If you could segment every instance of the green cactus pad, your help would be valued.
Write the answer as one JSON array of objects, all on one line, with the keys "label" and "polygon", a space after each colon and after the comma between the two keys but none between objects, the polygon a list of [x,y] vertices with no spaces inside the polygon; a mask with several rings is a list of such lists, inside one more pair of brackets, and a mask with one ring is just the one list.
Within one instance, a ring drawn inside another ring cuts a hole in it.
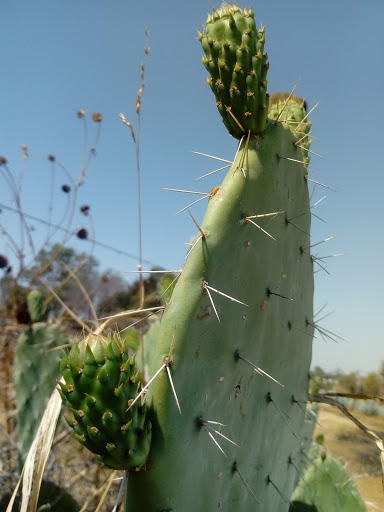
[{"label": "green cactus pad", "polygon": [[356,484],[342,464],[337,460],[326,454],[325,456],[316,458],[313,464],[307,469],[300,483],[294,492],[291,499],[292,503],[290,512],[309,510],[317,512],[366,512],[366,508],[360,494]]},{"label": "green cactus pad", "polygon": [[252,9],[240,9],[236,4],[232,7],[224,3],[221,8],[213,11],[206,23],[206,33],[200,33],[199,37],[204,51],[203,63],[210,74],[208,83],[215,95],[218,109],[230,134],[239,139],[249,132],[256,134],[264,131],[267,122],[268,108],[267,82],[266,77],[269,65],[267,54],[263,54],[265,38],[264,33],[264,28],[257,30]]},{"label": "green cactus pad", "polygon": [[171,274],[166,274],[159,282],[157,288],[158,293],[162,304],[167,304],[171,299],[172,294],[177,280],[175,275]]},{"label": "green cactus pad", "polygon": [[[144,335],[143,338],[140,352],[135,357],[139,360],[142,355],[144,356],[144,365],[142,369],[141,367],[142,374],[147,382],[151,377],[150,370],[155,355],[157,342],[160,329],[160,320],[156,319],[151,322],[150,326]],[[144,353],[142,354],[141,350],[144,350]]]},{"label": "green cactus pad", "polygon": [[54,389],[59,373],[59,351],[53,349],[68,344],[68,338],[64,330],[56,325],[50,325],[41,321],[43,317],[42,308],[42,294],[38,291],[32,291],[27,298],[30,317],[35,322],[21,333],[17,341],[14,372],[16,399],[18,414],[19,456],[19,464],[21,469],[38,428],[48,400]]},{"label": "green cactus pad", "polygon": [[43,301],[43,297],[41,291],[37,290],[33,290],[28,294],[27,299],[27,303],[28,309],[30,316],[31,322],[44,322]]},{"label": "green cactus pad", "polygon": [[119,339],[115,334],[113,337],[91,336],[79,343],[74,345],[68,355],[64,354],[61,361],[61,371],[65,381],[58,389],[64,402],[72,411],[74,420],[67,418],[67,422],[74,430],[77,440],[96,455],[99,461],[113,469],[137,469],[145,465],[151,442],[151,424],[146,418],[146,408],[138,401],[131,406],[140,386],[139,375],[135,370],[135,360],[128,355],[128,343]]},{"label": "green cactus pad", "polygon": [[[167,361],[171,351],[171,364],[162,370],[149,387],[147,398],[150,408],[149,417],[154,425],[151,453],[146,472],[131,475],[128,484],[127,504],[134,503],[137,509],[151,512],[170,509],[185,512],[217,509],[219,503],[224,510],[248,511],[261,505],[262,511],[287,512],[289,504],[281,496],[290,496],[297,480],[297,470],[292,462],[300,458],[309,378],[313,332],[313,264],[309,252],[310,209],[306,174],[301,149],[293,144],[299,139],[286,122],[268,123],[264,135],[242,140],[233,165],[223,183],[211,197],[201,229],[206,235],[194,247],[173,292],[171,302],[163,315],[152,375]],[[180,415],[168,375],[169,369],[181,409]],[[237,445],[214,433],[212,427]],[[145,488],[156,489],[156,493],[145,493]],[[225,457],[209,434],[225,452]]]}]

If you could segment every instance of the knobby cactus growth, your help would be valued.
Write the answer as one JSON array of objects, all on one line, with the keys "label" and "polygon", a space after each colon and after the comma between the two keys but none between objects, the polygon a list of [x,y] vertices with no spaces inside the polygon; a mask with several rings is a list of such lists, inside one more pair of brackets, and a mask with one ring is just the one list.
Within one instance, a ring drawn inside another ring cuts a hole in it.
[{"label": "knobby cactus growth", "polygon": [[208,17],[205,33],[198,34],[204,51],[203,62],[209,73],[208,83],[215,94],[217,107],[230,134],[240,141],[230,169],[222,184],[211,191],[208,207],[198,233],[198,240],[191,250],[168,305],[163,314],[158,339],[153,338],[151,377],[146,384],[140,383],[124,345],[117,339],[89,338],[74,346],[68,356],[64,356],[61,366],[66,383],[60,390],[65,402],[70,404],[74,417],[70,422],[80,442],[94,451],[108,467],[128,469],[126,509],[146,512],[222,510],[283,512],[289,509],[289,499],[297,481],[302,452],[313,335],[313,262],[310,252],[310,232],[311,216],[308,188],[308,123],[305,102],[290,95],[268,96],[267,91],[268,56],[264,53],[265,29],[257,30],[252,10],[224,5]]},{"label": "knobby cactus growth", "polygon": [[[137,392],[139,380],[139,372],[134,372],[135,359],[128,356],[128,346],[116,336],[109,338],[90,336],[85,343],[75,344],[68,357],[64,356],[61,361],[61,370],[67,385],[60,383],[60,394],[63,400],[71,409],[75,420],[66,418],[67,422],[74,430],[77,440],[96,454],[98,459],[110,468],[123,469],[141,467],[145,464],[149,451],[151,440],[151,424],[146,418],[146,406],[137,403],[130,407]],[[121,423],[124,417],[125,423]]]}]

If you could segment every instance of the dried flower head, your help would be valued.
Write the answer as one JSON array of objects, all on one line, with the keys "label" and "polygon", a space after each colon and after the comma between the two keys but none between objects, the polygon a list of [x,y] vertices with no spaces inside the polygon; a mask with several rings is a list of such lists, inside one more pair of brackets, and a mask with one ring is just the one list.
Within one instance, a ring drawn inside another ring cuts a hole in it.
[{"label": "dried flower head", "polygon": [[98,112],[94,112],[92,116],[93,121],[96,122],[101,122],[102,120],[102,114]]},{"label": "dried flower head", "polygon": [[90,211],[90,206],[88,205],[84,205],[82,206],[81,206],[80,210],[84,215],[88,215],[89,209]]},{"label": "dried flower head", "polygon": [[23,158],[28,158],[29,156],[28,150],[29,150],[28,146],[24,144],[21,147],[22,152],[23,154]]},{"label": "dried flower head", "polygon": [[77,232],[77,237],[80,239],[87,239],[88,237],[88,231],[84,228],[80,228]]},{"label": "dried flower head", "polygon": [[7,267],[8,265],[8,258],[5,256],[1,254],[0,255],[0,268],[3,269]]}]

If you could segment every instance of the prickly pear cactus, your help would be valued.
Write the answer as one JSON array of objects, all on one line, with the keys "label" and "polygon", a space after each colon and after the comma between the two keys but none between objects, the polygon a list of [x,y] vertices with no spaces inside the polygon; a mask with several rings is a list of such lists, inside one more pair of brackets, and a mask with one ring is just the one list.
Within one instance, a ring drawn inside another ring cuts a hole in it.
[{"label": "prickly pear cactus", "polygon": [[322,456],[318,456],[313,463],[309,466],[302,479],[299,485],[295,490],[292,496],[292,504],[289,512],[301,511],[328,512],[366,512],[366,508],[360,494],[356,484],[344,466],[337,460],[328,455],[324,454]]},{"label": "prickly pear cactus", "polygon": [[282,109],[271,101],[271,116],[268,120],[267,70],[269,65],[264,50],[264,29],[256,30],[253,12],[224,4],[207,20],[206,33],[199,35],[205,54],[203,61],[210,74],[208,81],[216,97],[216,104],[227,130],[240,141],[232,166],[222,184],[211,191],[208,208],[198,234],[199,240],[193,247],[163,315],[151,369],[152,377],[145,387],[146,394],[126,396],[126,400],[144,401],[147,407],[146,415],[152,426],[152,440],[148,456],[141,464],[145,470],[131,472],[127,483],[126,510],[192,512],[218,510],[286,512],[298,473],[307,398],[313,334],[313,263],[311,258],[309,237],[311,218],[307,179],[308,156],[306,142],[308,130],[304,100],[288,97]]},{"label": "prickly pear cactus", "polygon": [[139,403],[131,404],[140,385],[139,373],[134,371],[135,359],[128,356],[128,344],[123,342],[115,335],[114,337],[91,336],[79,343],[75,343],[68,356],[64,354],[61,361],[61,371],[65,380],[65,384],[59,382],[60,386],[59,392],[64,402],[72,411],[74,419],[66,418],[69,425],[74,429],[77,440],[91,451],[97,455],[97,459],[110,468],[119,469],[135,469],[143,466],[147,458],[151,441],[151,424],[146,418],[146,408]]},{"label": "prickly pear cactus", "polygon": [[23,465],[37,430],[47,402],[55,387],[59,371],[60,352],[54,348],[68,344],[68,338],[64,330],[56,325],[50,325],[44,322],[43,303],[41,291],[35,290],[30,292],[27,298],[28,310],[32,323],[19,337],[17,341],[14,371],[17,410],[18,411],[19,457],[20,468]]},{"label": "prickly pear cactus", "polygon": [[[267,56],[263,53],[264,31],[257,31],[252,12],[225,5],[208,18],[206,32],[199,37],[206,55],[202,60],[210,73],[208,82],[216,96],[218,109],[229,132],[240,140],[236,157],[224,182],[212,192],[201,230],[201,238],[190,254],[173,293],[171,302],[163,316],[152,374],[165,365],[148,389],[149,416],[154,426],[152,445],[146,469],[131,476],[128,482],[127,507],[150,511],[250,510],[285,511],[297,477],[297,461],[301,456],[301,432],[304,427],[304,412],[302,403],[306,402],[312,341],[313,263],[309,253],[310,209],[306,177],[307,151],[295,144],[304,136],[298,128],[306,115],[303,100],[288,102],[279,119],[267,122],[268,100],[266,93]],[[178,411],[173,385],[183,414]]]}]

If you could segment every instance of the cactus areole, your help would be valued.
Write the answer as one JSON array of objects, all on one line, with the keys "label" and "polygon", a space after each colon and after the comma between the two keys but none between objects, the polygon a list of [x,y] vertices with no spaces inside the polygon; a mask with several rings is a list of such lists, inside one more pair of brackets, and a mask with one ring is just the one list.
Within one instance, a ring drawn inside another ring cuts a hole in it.
[{"label": "cactus areole", "polygon": [[[139,428],[148,432],[148,455],[134,462],[144,470],[131,472],[127,482],[126,511],[157,512],[165,510],[181,512],[262,510],[266,512],[287,512],[292,491],[297,481],[309,380],[313,333],[313,268],[309,238],[311,218],[307,178],[309,125],[303,100],[282,95],[268,97],[266,77],[268,65],[264,47],[264,29],[257,30],[252,11],[224,5],[207,18],[206,33],[198,35],[205,53],[203,61],[210,74],[208,82],[216,97],[216,104],[227,130],[240,141],[232,166],[223,182],[211,195],[196,243],[190,253],[162,318],[159,335],[152,348],[151,376],[144,400],[147,420]],[[93,361],[82,390],[89,402],[105,393],[100,379],[93,385],[92,376],[97,374],[96,364],[109,364],[110,348],[103,362]],[[76,368],[84,356],[74,356],[61,366],[76,394]],[[78,432],[84,443],[96,443],[89,429],[93,424],[89,418]],[[122,433],[104,426],[103,443],[119,439]],[[72,410],[83,409],[84,397],[73,400]],[[136,398],[140,387],[131,387],[125,400]],[[120,458],[128,457],[129,449],[119,442]],[[110,409],[105,399],[99,417]],[[149,448],[149,421],[152,426],[152,440]],[[63,391],[67,401],[72,390]],[[120,382],[117,376],[110,392]]]}]

